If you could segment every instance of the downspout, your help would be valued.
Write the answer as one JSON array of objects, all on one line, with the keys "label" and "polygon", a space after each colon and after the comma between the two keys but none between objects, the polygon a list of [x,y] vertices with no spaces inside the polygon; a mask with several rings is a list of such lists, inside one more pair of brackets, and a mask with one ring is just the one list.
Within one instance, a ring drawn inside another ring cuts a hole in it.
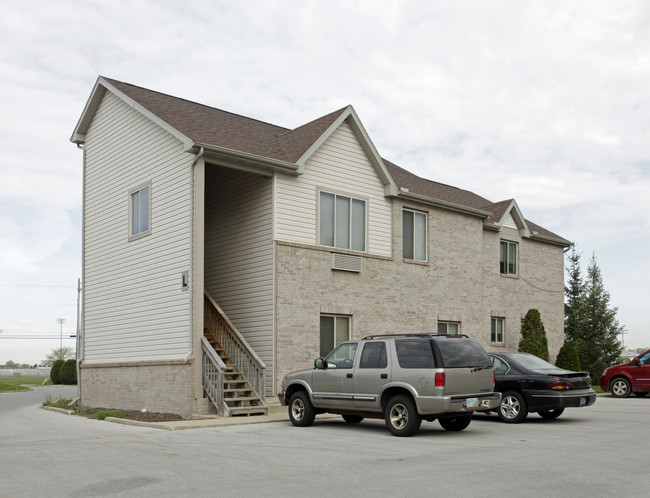
[{"label": "downspout", "polygon": [[[192,264],[191,285],[193,290],[192,294],[192,311],[190,314],[191,319],[190,322],[190,329],[192,332],[190,336],[190,350],[186,357],[186,363],[189,363],[192,358],[197,358],[199,357],[194,355],[194,325],[195,321],[194,310],[194,302],[197,298],[194,284],[196,265],[194,258],[195,252],[194,248],[195,242],[195,198],[194,200],[195,192],[194,168],[199,160],[204,156],[204,148],[202,146],[194,159],[190,168],[190,173],[192,180],[192,197],[191,224],[193,228],[192,245]],[[203,295],[201,293],[201,299],[203,299]]]}]

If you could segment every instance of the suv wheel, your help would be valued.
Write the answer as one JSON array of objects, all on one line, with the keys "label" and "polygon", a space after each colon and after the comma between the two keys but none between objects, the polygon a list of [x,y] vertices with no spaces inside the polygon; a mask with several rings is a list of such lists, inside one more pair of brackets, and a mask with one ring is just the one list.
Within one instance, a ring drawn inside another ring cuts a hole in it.
[{"label": "suv wheel", "polygon": [[311,426],[315,418],[315,411],[307,393],[303,391],[299,391],[292,395],[289,404],[289,416],[293,425],[302,427]]},{"label": "suv wheel", "polygon": [[398,395],[391,398],[386,406],[384,418],[387,426],[391,433],[396,436],[405,437],[411,436],[417,432],[421,424],[421,418],[418,413],[412,400],[408,395]]},{"label": "suv wheel", "polygon": [[503,395],[498,411],[498,415],[501,421],[508,423],[521,423],[526,417],[528,412],[525,399],[524,399],[523,395],[516,391],[506,391]]},{"label": "suv wheel", "polygon": [[619,398],[625,398],[629,396],[631,391],[631,387],[629,381],[623,377],[618,377],[613,380],[610,385],[610,391],[613,396]]},{"label": "suv wheel", "polygon": [[564,408],[557,408],[559,409],[544,410],[540,410],[538,413],[542,418],[547,419],[554,419],[558,417],[564,412]]},{"label": "suv wheel", "polygon": [[356,415],[349,415],[345,414],[347,415],[342,415],[342,417],[347,423],[352,424],[360,423],[364,418],[364,417]]},{"label": "suv wheel", "polygon": [[472,419],[472,414],[466,415],[449,418],[439,418],[439,424],[447,431],[461,431],[468,427]]}]

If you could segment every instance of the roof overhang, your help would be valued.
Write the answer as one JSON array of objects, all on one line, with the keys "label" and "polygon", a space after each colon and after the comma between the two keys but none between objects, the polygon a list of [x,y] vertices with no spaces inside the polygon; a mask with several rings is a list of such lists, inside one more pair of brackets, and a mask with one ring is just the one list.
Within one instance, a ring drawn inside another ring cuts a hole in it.
[{"label": "roof overhang", "polygon": [[98,109],[107,90],[115,95],[131,107],[165,130],[178,139],[183,143],[186,150],[192,148],[193,144],[192,140],[147,109],[119,90],[104,78],[99,76],[95,84],[78,122],[71,136],[70,141],[74,143],[81,144],[85,143],[86,135],[95,114]]},{"label": "roof overhang", "polygon": [[202,147],[204,152],[205,161],[241,171],[258,174],[271,174],[275,171],[279,171],[290,174],[298,175],[298,165],[291,163],[264,157],[253,154],[197,142],[192,142],[192,145],[186,149],[187,152],[198,153]]},{"label": "roof overhang", "polygon": [[440,208],[478,217],[486,219],[492,214],[486,211],[432,198],[423,195],[400,190],[395,197],[405,200],[409,200]]}]

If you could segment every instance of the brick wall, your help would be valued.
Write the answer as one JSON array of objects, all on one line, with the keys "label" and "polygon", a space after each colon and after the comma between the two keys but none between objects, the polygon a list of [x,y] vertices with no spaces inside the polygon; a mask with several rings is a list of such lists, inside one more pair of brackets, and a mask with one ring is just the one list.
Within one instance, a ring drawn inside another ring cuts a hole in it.
[{"label": "brick wall", "polygon": [[136,410],[146,409],[151,412],[161,412],[174,413],[186,418],[199,411],[192,395],[192,365],[184,364],[161,364],[163,365],[121,366],[100,367],[82,365],[80,371],[81,405],[85,407]]},{"label": "brick wall", "polygon": [[[424,264],[402,261],[402,203],[395,202],[393,209],[393,258],[363,257],[363,270],[359,273],[331,270],[330,265],[330,251],[322,248],[276,244],[276,385],[289,370],[309,368],[319,353],[319,318],[322,313],[352,315],[352,337],[357,339],[370,334],[405,332],[437,332],[437,321],[461,321],[461,332],[479,340],[487,350],[516,351],[519,342],[521,321],[530,308],[538,309],[544,322],[552,362],[563,342],[563,247],[522,239],[516,230],[504,229],[500,232],[484,230],[481,218],[409,203],[405,206],[428,212],[428,261]],[[501,276],[499,270],[499,241],[505,237],[519,243],[519,274],[515,277]],[[506,318],[505,345],[493,345],[490,341],[491,316]]]}]

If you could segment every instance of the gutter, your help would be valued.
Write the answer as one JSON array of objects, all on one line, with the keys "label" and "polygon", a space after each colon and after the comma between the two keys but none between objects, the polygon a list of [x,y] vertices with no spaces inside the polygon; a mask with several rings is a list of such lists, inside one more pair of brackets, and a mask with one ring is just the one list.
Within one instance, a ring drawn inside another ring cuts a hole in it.
[{"label": "gutter", "polygon": [[192,142],[192,146],[185,150],[190,151],[198,148],[201,155],[205,152],[205,155],[219,159],[230,160],[240,163],[242,166],[250,168],[263,168],[267,170],[276,170],[297,175],[299,175],[299,167],[297,164],[277,159],[270,158],[254,154],[199,142]]},{"label": "gutter", "polygon": [[401,190],[397,195],[398,198],[414,201],[462,213],[480,217],[486,219],[490,217],[492,213],[482,210],[461,205],[445,201],[435,199],[419,194],[408,192]]}]

